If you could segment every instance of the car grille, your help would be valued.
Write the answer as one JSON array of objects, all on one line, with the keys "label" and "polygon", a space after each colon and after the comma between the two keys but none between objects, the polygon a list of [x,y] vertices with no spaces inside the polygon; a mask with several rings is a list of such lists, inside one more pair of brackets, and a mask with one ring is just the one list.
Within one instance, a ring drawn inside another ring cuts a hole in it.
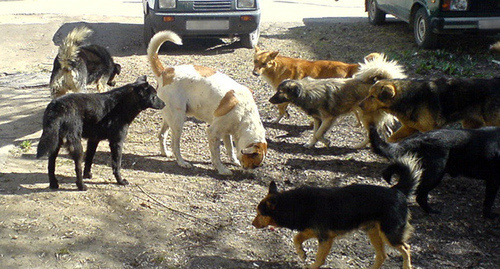
[{"label": "car grille", "polygon": [[226,11],[231,10],[232,5],[231,1],[223,0],[206,0],[202,1],[194,1],[193,4],[193,9],[199,11]]}]

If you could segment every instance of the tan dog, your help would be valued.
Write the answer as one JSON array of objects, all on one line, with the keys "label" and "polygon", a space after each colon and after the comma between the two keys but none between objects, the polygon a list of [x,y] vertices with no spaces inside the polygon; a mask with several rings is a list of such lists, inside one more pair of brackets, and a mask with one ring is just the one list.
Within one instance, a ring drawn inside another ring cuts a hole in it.
[{"label": "tan dog", "polygon": [[[359,69],[359,64],[350,64],[337,61],[330,61],[324,60],[314,61],[310,61],[302,59],[280,56],[278,51],[272,51],[262,50],[256,47],[254,57],[254,66],[253,73],[256,77],[262,75],[267,82],[275,89],[276,89],[281,82],[287,79],[301,79],[306,77],[317,78],[347,78],[352,77]],[[289,117],[288,113],[286,110],[289,103],[285,101],[285,103],[278,104],[279,115],[275,122],[279,122],[284,116]]]},{"label": "tan dog", "polygon": [[[156,34],[150,41],[148,48],[148,58],[158,82],[158,96],[167,104],[163,110],[163,124],[159,135],[162,154],[169,155],[173,154],[165,149],[166,132],[171,128],[172,148],[178,164],[182,167],[188,168],[193,166],[182,158],[180,151],[180,139],[184,122],[187,116],[192,116],[209,124],[207,131],[212,162],[220,174],[231,175],[231,171],[222,164],[220,157],[220,140],[222,139],[232,163],[239,165],[246,169],[252,169],[260,165],[263,161],[267,152],[267,143],[265,137],[265,130],[260,120],[259,113],[250,89],[236,82],[226,75],[207,67],[192,65],[184,65],[165,68],[158,58],[158,50],[164,42],[168,41],[181,45],[181,38],[172,31],[163,31]],[[235,142],[237,152],[234,151],[232,138]]]},{"label": "tan dog", "polygon": [[417,132],[426,132],[456,122],[461,122],[464,128],[477,128],[485,126],[500,126],[500,78],[484,79],[441,78],[433,80],[401,79],[394,79],[380,80],[371,87],[369,94],[359,105],[364,112],[384,111],[396,116],[402,124],[401,128],[389,137],[388,142],[396,142]]}]

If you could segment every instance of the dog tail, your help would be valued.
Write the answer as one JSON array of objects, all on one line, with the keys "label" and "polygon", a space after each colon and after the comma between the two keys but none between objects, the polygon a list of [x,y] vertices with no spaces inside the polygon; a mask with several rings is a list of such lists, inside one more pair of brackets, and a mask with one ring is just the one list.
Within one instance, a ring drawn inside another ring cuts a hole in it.
[{"label": "dog tail", "polygon": [[182,41],[180,37],[175,33],[171,31],[161,31],[154,35],[151,39],[148,46],[147,51],[148,59],[152,68],[153,73],[158,77],[165,71],[165,68],[161,62],[158,57],[158,52],[162,44],[168,41],[178,45],[182,45]]},{"label": "dog tail", "polygon": [[41,138],[37,147],[37,153],[36,158],[40,158],[44,156],[52,154],[56,149],[58,145],[59,141],[59,123],[56,121],[51,121],[47,120],[46,116],[44,114],[44,122],[43,126],[44,126]]},{"label": "dog tail", "polygon": [[89,37],[92,33],[92,30],[84,26],[78,27],[72,30],[64,39],[59,49],[58,55],[58,59],[61,65],[62,69],[67,70],[71,70],[71,64],[77,59],[80,47],[85,39]]},{"label": "dog tail", "polygon": [[392,178],[394,174],[398,175],[399,180],[397,184],[392,187],[402,192],[406,196],[412,195],[418,186],[423,171],[421,165],[420,160],[414,155],[410,154],[406,154],[394,160],[383,172],[383,176],[384,180],[390,183]]},{"label": "dog tail", "polygon": [[394,159],[397,155],[395,152],[395,146],[390,143],[387,142],[381,138],[377,130],[379,128],[374,124],[370,124],[369,129],[369,137],[372,150],[375,154],[385,157],[389,159]]},{"label": "dog tail", "polygon": [[384,54],[376,53],[372,53],[364,57],[364,63],[360,63],[360,67],[358,71],[354,76],[355,78],[368,83],[373,83],[378,80],[383,79],[389,79],[406,78],[406,74],[404,73],[404,69],[402,65],[398,64],[398,62],[394,60],[389,61]]}]

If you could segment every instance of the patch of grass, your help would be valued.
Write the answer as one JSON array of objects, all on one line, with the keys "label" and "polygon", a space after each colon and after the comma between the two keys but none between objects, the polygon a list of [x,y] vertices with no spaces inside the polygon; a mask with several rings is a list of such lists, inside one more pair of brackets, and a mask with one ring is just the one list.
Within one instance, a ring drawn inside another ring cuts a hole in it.
[{"label": "patch of grass", "polygon": [[29,140],[25,140],[19,145],[21,149],[25,152],[31,149],[32,145],[32,142]]},{"label": "patch of grass", "polygon": [[68,248],[62,248],[56,251],[55,256],[58,258],[62,258],[60,257],[66,256],[71,254]]},{"label": "patch of grass", "polygon": [[[452,52],[445,50],[436,50],[432,51],[418,50],[408,50],[394,53],[390,56],[406,66],[408,71],[412,71],[419,75],[426,76],[443,76],[441,75],[456,77],[488,77],[488,75],[482,74],[478,71],[481,65],[486,63],[490,63],[493,58],[490,54],[474,55],[474,56],[457,51],[458,52]],[[494,70],[492,70],[491,76],[494,76]]]}]

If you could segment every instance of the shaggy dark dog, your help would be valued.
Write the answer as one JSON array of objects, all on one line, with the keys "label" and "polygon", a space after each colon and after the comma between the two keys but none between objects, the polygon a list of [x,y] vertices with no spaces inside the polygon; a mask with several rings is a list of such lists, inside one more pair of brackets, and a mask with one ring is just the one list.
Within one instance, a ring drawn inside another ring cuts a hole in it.
[{"label": "shaggy dark dog", "polygon": [[252,223],[257,229],[269,226],[283,227],[300,231],[294,238],[294,245],[300,258],[305,261],[306,255],[302,247],[303,241],[317,237],[319,244],[315,262],[307,268],[318,268],[324,263],[332,245],[334,238],[354,230],[361,229],[367,232],[376,252],[375,263],[372,268],[380,268],[387,257],[384,246],[387,244],[397,249],[403,256],[403,268],[411,268],[410,247],[406,242],[412,232],[412,227],[409,223],[409,211],[407,203],[407,198],[418,184],[421,171],[417,164],[416,159],[411,156],[401,157],[391,165],[391,172],[400,176],[398,184],[391,188],[369,185],[352,185],[340,188],[322,188],[304,187],[279,193],[275,183],[271,181],[268,194],[259,204],[257,208],[257,215]]},{"label": "shaggy dark dog", "polygon": [[[454,177],[461,175],[468,177],[485,180],[486,190],[483,208],[483,217],[492,218],[497,214],[492,214],[492,207],[500,185],[500,127],[485,127],[478,129],[440,129],[416,135],[396,143],[388,143],[381,139],[375,127],[370,126],[370,141],[374,152],[389,159],[393,159],[408,153],[416,154],[420,158],[423,171],[421,182],[416,192],[416,200],[423,210],[429,213],[437,213],[428,205],[428,193],[439,184],[446,173]],[[390,181],[390,177],[384,176],[385,180]]]},{"label": "shaggy dark dog", "polygon": [[52,73],[50,79],[51,96],[54,98],[64,95],[69,91],[76,92],[85,92],[87,84],[96,83],[98,92],[102,92],[106,90],[106,85],[113,86],[115,85],[114,79],[116,75],[119,75],[121,71],[121,66],[113,61],[112,57],[106,48],[95,44],[89,45],[83,45],[84,40],[93,32],[85,27],[80,27],[74,29],[68,34],[59,48],[58,55],[54,60]]},{"label": "shaggy dark dog", "polygon": [[380,80],[372,86],[367,97],[359,105],[364,112],[384,111],[397,117],[402,125],[387,141],[396,142],[417,132],[425,132],[443,127],[449,124],[460,122],[464,128],[470,129],[488,126],[500,126],[500,77],[490,79],[468,78],[442,78],[430,80],[412,79],[386,79]]},{"label": "shaggy dark dog", "polygon": [[[76,183],[79,190],[86,190],[86,186],[82,183],[84,178],[91,178],[91,166],[98,144],[102,140],[108,140],[111,148],[113,173],[119,185],[128,185],[127,181],[121,177],[120,172],[123,143],[126,137],[129,126],[138,114],[148,108],[161,109],[166,105],[157,95],[156,90],[148,84],[145,76],[138,78],[136,82],[115,89],[105,93],[86,94],[82,93],[69,94],[52,100],[45,110],[43,120],[43,132],[37,150],[37,159],[49,154],[48,169],[49,180],[51,189],[58,189],[59,185],[55,175],[56,158],[61,147],[66,147],[75,163]],[[83,177],[81,167],[83,156],[82,138],[88,139]]]}]

